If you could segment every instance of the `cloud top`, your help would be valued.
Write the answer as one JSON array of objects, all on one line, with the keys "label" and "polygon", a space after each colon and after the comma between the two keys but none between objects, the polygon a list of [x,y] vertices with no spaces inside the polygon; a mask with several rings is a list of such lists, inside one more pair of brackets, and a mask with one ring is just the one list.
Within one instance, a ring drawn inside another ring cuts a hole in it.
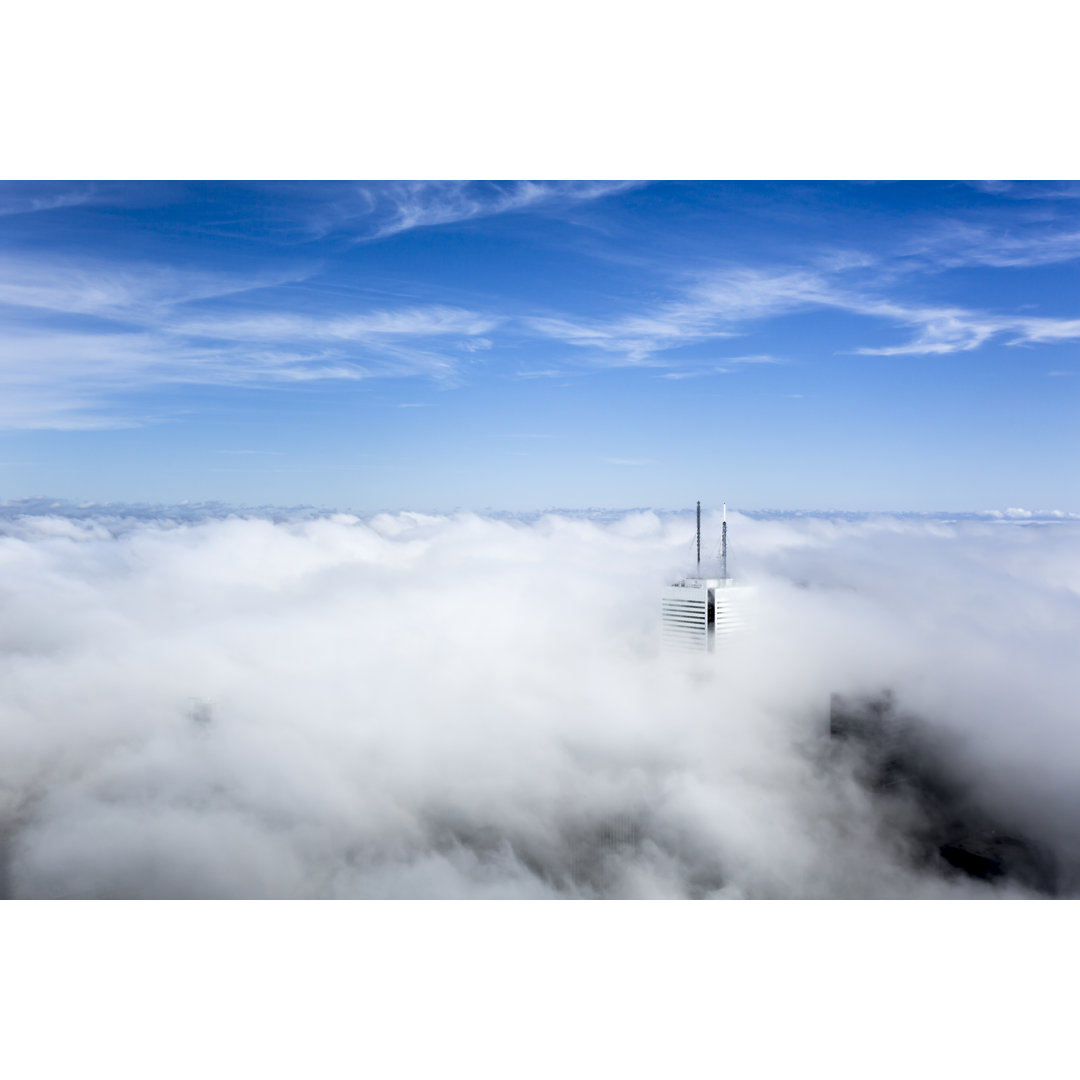
[{"label": "cloud top", "polygon": [[1080,738],[1071,719],[1078,686],[1070,651],[1080,605],[1072,524],[801,519],[730,517],[733,570],[754,587],[748,630],[715,664],[661,654],[657,641],[658,588],[689,564],[693,525],[689,516],[631,512],[600,521],[548,513],[531,522],[417,514],[172,518],[30,514],[1,521],[0,827],[4,888],[10,896],[652,897],[979,896],[1032,894],[1022,883],[989,884],[911,856],[909,803],[879,798],[825,735],[830,694],[892,690],[904,709],[930,726],[975,799],[1052,852],[1070,889]]}]

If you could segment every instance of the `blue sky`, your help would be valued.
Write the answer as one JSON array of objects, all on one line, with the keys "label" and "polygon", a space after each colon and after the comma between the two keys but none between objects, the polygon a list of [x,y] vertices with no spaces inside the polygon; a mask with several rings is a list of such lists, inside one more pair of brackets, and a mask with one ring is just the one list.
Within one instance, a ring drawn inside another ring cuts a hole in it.
[{"label": "blue sky", "polygon": [[0,184],[0,499],[47,495],[76,500],[314,504],[370,511],[387,508],[683,507],[697,499],[741,507],[950,510],[1022,507],[1076,511],[1080,430],[1080,187],[1057,183],[72,183]]}]

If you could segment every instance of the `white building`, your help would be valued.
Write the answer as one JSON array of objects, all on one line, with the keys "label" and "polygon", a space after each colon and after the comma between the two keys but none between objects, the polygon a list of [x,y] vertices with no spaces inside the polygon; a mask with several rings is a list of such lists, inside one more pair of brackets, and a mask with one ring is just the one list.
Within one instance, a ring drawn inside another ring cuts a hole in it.
[{"label": "white building", "polygon": [[661,589],[661,632],[663,645],[693,651],[714,652],[716,645],[740,627],[739,596],[742,592],[726,574],[727,554],[726,505],[724,510],[720,577],[700,576],[700,503],[698,503],[697,532],[698,574]]},{"label": "white building", "polygon": [[689,577],[663,589],[661,593],[661,624],[662,640],[665,645],[697,651],[713,652],[717,643],[735,631],[741,624],[738,608],[738,595],[741,590],[734,586],[732,579]]}]

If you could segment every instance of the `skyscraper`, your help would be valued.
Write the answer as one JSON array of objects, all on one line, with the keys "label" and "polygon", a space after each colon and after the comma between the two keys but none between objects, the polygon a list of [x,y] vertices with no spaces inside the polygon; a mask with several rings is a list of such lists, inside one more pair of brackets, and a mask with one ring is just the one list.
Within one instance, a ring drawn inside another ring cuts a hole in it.
[{"label": "skyscraper", "polygon": [[701,511],[699,501],[697,507],[697,573],[664,588],[661,593],[661,637],[665,646],[693,651],[714,652],[719,642],[738,628],[737,592],[733,579],[727,576],[727,528],[725,503],[722,527],[722,541],[719,572],[716,576],[703,576],[701,569]]}]

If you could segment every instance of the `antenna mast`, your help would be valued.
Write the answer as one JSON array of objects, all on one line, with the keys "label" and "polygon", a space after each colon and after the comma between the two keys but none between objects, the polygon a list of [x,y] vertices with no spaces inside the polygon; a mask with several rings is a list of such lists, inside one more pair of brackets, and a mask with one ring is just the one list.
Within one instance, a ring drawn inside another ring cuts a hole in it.
[{"label": "antenna mast", "polygon": [[723,506],[722,535],[721,556],[721,577],[727,579],[727,533],[726,510],[726,502]]},{"label": "antenna mast", "polygon": [[697,573],[700,578],[700,571],[701,533],[701,505],[699,500],[697,503],[697,521],[696,542],[697,564]]}]

